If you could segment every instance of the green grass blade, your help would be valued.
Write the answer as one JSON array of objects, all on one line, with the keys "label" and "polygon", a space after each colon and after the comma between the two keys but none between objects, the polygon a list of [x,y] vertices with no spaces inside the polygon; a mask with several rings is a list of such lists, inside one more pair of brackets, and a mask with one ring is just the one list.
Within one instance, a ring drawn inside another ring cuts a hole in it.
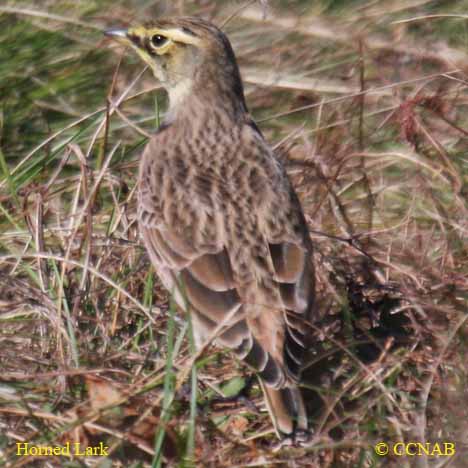
[{"label": "green grass blade", "polygon": [[160,426],[156,432],[154,449],[155,453],[152,464],[152,468],[161,468],[163,456],[162,448],[165,436],[165,426],[170,417],[170,409],[173,399],[175,387],[175,374],[173,369],[175,328],[175,304],[173,300],[171,300],[169,311],[169,318],[167,326],[167,350],[164,385],[163,390],[164,394],[163,399],[163,405],[160,420]]}]

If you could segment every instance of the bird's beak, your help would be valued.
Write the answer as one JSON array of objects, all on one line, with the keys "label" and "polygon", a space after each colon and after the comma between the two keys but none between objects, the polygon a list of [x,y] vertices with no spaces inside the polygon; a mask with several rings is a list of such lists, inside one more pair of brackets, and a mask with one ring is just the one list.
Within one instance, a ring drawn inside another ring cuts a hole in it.
[{"label": "bird's beak", "polygon": [[127,44],[130,42],[127,33],[128,32],[126,29],[122,29],[114,28],[115,29],[111,29],[104,31],[104,35],[113,39],[122,44]]}]

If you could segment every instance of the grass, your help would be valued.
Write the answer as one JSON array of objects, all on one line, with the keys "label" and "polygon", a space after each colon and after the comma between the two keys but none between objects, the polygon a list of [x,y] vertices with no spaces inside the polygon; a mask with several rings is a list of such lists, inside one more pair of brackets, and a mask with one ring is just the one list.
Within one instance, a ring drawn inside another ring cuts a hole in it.
[{"label": "grass", "polygon": [[[138,237],[135,216],[135,183],[138,160],[148,136],[164,117],[166,97],[136,57],[109,45],[99,30],[162,14],[165,5],[134,1],[78,1],[34,5],[12,0],[0,7],[0,352],[0,463],[10,466],[168,466],[416,466],[464,466],[468,451],[467,347],[468,263],[467,238],[468,122],[466,1],[386,1],[259,2],[243,8],[223,2],[174,2],[167,14],[199,14],[220,24],[236,12],[224,28],[232,40],[246,84],[247,101],[264,134],[282,158],[301,199],[316,249],[317,319],[311,331],[315,341],[307,360],[303,384],[315,434],[309,447],[278,447],[258,386],[247,368],[213,346],[195,355],[190,324],[180,318],[152,270]],[[60,456],[35,459],[16,456],[16,442],[60,446],[67,441],[109,446],[109,457],[71,459]],[[455,457],[379,457],[373,448],[379,442],[455,443]]]}]

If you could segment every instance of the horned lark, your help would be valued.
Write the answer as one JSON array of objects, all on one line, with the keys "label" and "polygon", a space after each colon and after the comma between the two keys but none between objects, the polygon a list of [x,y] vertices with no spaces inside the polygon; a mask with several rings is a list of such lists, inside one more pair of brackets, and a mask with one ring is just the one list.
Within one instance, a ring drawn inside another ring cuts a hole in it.
[{"label": "horned lark", "polygon": [[162,126],[149,141],[141,158],[138,183],[138,209],[139,229],[150,258],[165,287],[174,295],[180,307],[191,314],[197,346],[201,346],[214,335],[217,344],[227,348],[257,371],[277,434],[281,437],[307,428],[308,422],[303,399],[298,386],[314,296],[314,276],[311,256],[312,248],[301,207],[285,171],[248,113],[238,66],[229,40],[217,27],[202,19],[185,17],[158,20],[127,29],[111,29],[105,35],[133,48],[150,68],[169,94],[169,107]]}]

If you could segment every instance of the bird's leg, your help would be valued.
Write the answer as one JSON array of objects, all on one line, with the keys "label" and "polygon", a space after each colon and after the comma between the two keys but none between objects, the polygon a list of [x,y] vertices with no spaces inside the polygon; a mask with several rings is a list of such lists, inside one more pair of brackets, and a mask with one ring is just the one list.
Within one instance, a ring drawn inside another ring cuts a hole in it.
[{"label": "bird's leg", "polygon": [[273,450],[275,452],[280,450],[284,447],[304,447],[311,446],[313,442],[313,432],[309,430],[300,429],[296,429],[292,434],[284,436],[281,441],[274,445]]}]

